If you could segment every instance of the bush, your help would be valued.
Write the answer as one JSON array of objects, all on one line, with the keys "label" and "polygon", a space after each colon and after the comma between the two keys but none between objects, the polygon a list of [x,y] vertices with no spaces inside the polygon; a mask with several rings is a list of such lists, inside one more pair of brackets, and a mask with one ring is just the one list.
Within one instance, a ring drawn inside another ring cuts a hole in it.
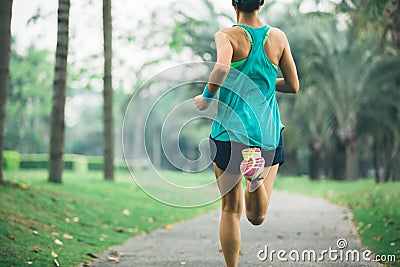
[{"label": "bush", "polygon": [[146,161],[142,160],[130,160],[132,161],[128,161],[129,167],[132,170],[147,170],[149,167],[148,163]]},{"label": "bush", "polygon": [[89,171],[96,170],[103,170],[103,157],[97,156],[92,156],[88,157],[88,169]]},{"label": "bush", "polygon": [[[64,170],[70,170],[79,172],[94,171],[102,171],[104,165],[103,161],[103,157],[99,156],[87,156],[72,154],[65,154],[63,158],[64,162]],[[47,154],[27,154],[25,155],[21,155],[21,160],[19,164],[21,169],[48,169],[48,161],[49,159]],[[116,159],[114,162],[115,166],[115,170],[122,171],[127,171],[128,169],[124,160]],[[146,169],[142,163],[135,162],[134,169]]]},{"label": "bush", "polygon": [[87,156],[72,154],[65,154],[63,158],[64,162],[64,169],[69,170],[80,172],[85,172],[89,169],[88,168]]},{"label": "bush", "polygon": [[115,163],[116,170],[121,171],[129,171],[128,167],[125,161],[126,160],[117,160],[116,158]]},{"label": "bush", "polygon": [[20,168],[23,169],[47,169],[48,167],[48,155],[46,154],[24,154],[26,155],[21,155]]},{"label": "bush", "polygon": [[[46,154],[29,154],[27,155],[22,155],[21,157],[20,168],[25,169],[47,169],[48,167],[49,156]],[[64,164],[64,170],[70,170],[74,171],[83,172],[87,171],[87,158],[86,156],[70,154],[66,154],[63,158]]]},{"label": "bush", "polygon": [[16,151],[8,151],[4,150],[3,153],[3,168],[6,170],[17,170],[19,169],[20,161],[20,154]]},{"label": "bush", "polygon": [[[99,156],[92,156],[88,157],[88,170],[93,171],[102,171],[104,167],[103,157]],[[128,169],[124,160],[117,159],[116,158],[114,162],[115,170],[120,171],[127,171]]]}]

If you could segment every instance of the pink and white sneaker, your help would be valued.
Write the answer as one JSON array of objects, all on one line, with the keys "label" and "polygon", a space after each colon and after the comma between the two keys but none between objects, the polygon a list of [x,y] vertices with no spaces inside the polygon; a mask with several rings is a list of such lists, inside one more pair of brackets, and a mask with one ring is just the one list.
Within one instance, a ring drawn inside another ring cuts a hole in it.
[{"label": "pink and white sneaker", "polygon": [[250,193],[256,191],[258,187],[262,184],[264,179],[261,175],[264,169],[265,161],[263,157],[261,157],[261,150],[258,148],[247,148],[242,150],[242,155],[244,159],[241,163],[240,168],[241,173],[246,179],[250,181],[249,191]]}]

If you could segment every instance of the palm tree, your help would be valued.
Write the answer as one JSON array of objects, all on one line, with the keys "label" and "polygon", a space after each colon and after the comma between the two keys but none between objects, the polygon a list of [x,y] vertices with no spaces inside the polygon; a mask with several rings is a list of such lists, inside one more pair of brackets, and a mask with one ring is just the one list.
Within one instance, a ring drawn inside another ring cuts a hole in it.
[{"label": "palm tree", "polygon": [[[315,62],[314,71],[322,72],[323,79],[320,80],[320,88],[324,88],[327,103],[334,113],[335,119],[336,151],[334,156],[333,177],[340,179],[354,179],[359,177],[358,162],[358,144],[356,128],[357,124],[357,115],[360,110],[360,97],[363,93],[362,87],[360,86],[361,80],[371,61],[370,50],[371,45],[366,41],[362,43],[352,40],[351,33],[343,33],[333,30],[330,34],[325,35],[330,37],[319,44],[332,48],[319,56],[321,58]],[[318,51],[323,51],[321,45]],[[342,45],[339,41],[343,41]]]},{"label": "palm tree", "polygon": [[104,178],[108,180],[114,180],[114,133],[113,110],[113,100],[112,77],[112,23],[111,4],[111,0],[103,0],[103,24],[104,46],[104,79],[103,77],[104,85],[103,95],[104,99],[104,131],[103,135],[104,167]]},{"label": "palm tree", "polygon": [[[354,0],[352,1],[342,1],[338,6],[341,11],[349,13],[351,17],[351,23],[355,25],[354,27],[361,36],[365,36],[366,32],[376,32],[380,37],[379,50],[384,56],[377,61],[372,68],[371,72],[374,76],[368,76],[364,85],[369,93],[364,99],[370,99],[371,103],[367,100],[363,104],[369,107],[378,105],[387,101],[386,96],[391,96],[391,99],[398,94],[397,89],[400,84],[400,80],[394,76],[390,77],[393,73],[399,77],[394,66],[400,47],[400,21],[399,17],[400,9],[400,2],[396,0]],[[389,127],[384,127],[384,125],[395,125],[399,115],[396,111],[396,106],[386,105],[378,109],[379,113],[370,114],[371,118],[366,121],[370,122],[378,114],[382,117],[375,121],[382,126],[386,130],[382,132],[375,128],[368,133],[373,133],[373,142],[375,149],[373,157],[375,171],[376,181],[380,182],[380,172],[378,171],[380,164],[379,159],[380,147],[384,147],[383,173],[384,181],[389,181],[391,171],[393,164],[393,159],[398,149],[399,135]],[[387,92],[378,96],[375,95],[377,87]],[[386,54],[391,54],[395,59],[389,58]],[[361,116],[361,120],[365,120],[366,116]],[[373,83],[376,87],[371,89]],[[381,79],[381,77],[387,77],[387,79]],[[361,127],[365,130],[365,124]],[[381,83],[376,83],[377,79]],[[370,98],[369,95],[377,99]],[[381,67],[378,70],[376,66]],[[388,109],[383,107],[391,107]]]},{"label": "palm tree", "polygon": [[0,40],[0,184],[4,183],[3,178],[3,174],[2,170],[3,166],[3,147],[4,131],[6,111],[6,101],[8,88],[9,74],[10,52],[11,54],[11,34],[10,30],[12,13],[12,0],[5,0],[0,2],[0,36],[3,36]]},{"label": "palm tree", "polygon": [[[310,154],[310,170],[312,179],[318,177],[319,167],[317,167],[323,156],[329,156],[332,163],[329,175],[337,179],[352,178],[358,178],[358,155],[356,127],[357,123],[357,115],[360,109],[359,96],[361,92],[360,81],[366,67],[371,58],[368,53],[370,48],[368,39],[362,43],[358,42],[352,38],[351,29],[343,30],[338,30],[336,18],[332,14],[315,13],[297,16],[296,20],[309,30],[300,33],[289,31],[289,35],[292,40],[292,49],[297,63],[303,95],[296,97],[294,108],[289,114],[300,114],[296,116],[288,116],[295,120],[295,125],[303,131],[303,136],[308,136],[308,143]],[[333,151],[327,155],[322,155],[321,151],[329,149]]]},{"label": "palm tree", "polygon": [[303,91],[301,95],[296,96],[293,102],[288,99],[280,99],[280,107],[282,114],[284,123],[288,125],[288,137],[285,141],[285,146],[291,150],[295,149],[304,145],[308,145],[309,151],[309,175],[311,180],[319,180],[323,166],[324,150],[328,148],[330,138],[333,131],[333,125],[334,115],[332,111],[324,101],[324,92],[303,79],[302,84]]},{"label": "palm tree", "polygon": [[[293,54],[297,65],[302,92],[294,97],[278,95],[282,119],[287,126],[285,130],[285,148],[288,155],[293,155],[291,159],[296,161],[298,152],[308,151],[308,166],[310,178],[314,180],[318,180],[326,163],[326,159],[329,155],[328,151],[332,150],[333,144],[332,140],[335,133],[336,115],[327,100],[327,91],[331,89],[324,82],[330,75],[325,66],[325,62],[329,62],[329,58],[337,47],[331,43],[330,35],[337,33],[335,18],[333,14],[321,12],[301,13],[299,11],[303,1],[294,1],[289,5],[285,5],[285,13],[274,23],[284,30],[290,41]],[[269,19],[267,14],[273,9],[273,5],[269,4],[267,9],[263,8],[262,15]],[[299,31],[294,25],[301,25],[308,31]],[[278,5],[275,1],[271,3]],[[341,42],[338,46],[343,46]],[[304,161],[301,157],[299,161]]]},{"label": "palm tree", "polygon": [[366,90],[361,102],[363,112],[359,114],[360,126],[360,130],[365,134],[373,137],[374,141],[378,148],[374,152],[377,158],[381,151],[383,151],[383,160],[381,165],[379,158],[375,159],[376,182],[382,182],[379,172],[380,167],[382,164],[383,176],[383,181],[387,183],[393,175],[394,163],[394,158],[400,147],[400,110],[399,106],[400,100],[400,93],[398,88],[400,73],[400,56],[382,56],[374,62],[363,82],[363,86]]},{"label": "palm tree", "polygon": [[49,166],[49,182],[62,183],[63,157],[65,123],[64,121],[65,115],[65,95],[66,89],[67,67],[68,48],[69,36],[69,20],[70,0],[59,0],[58,15],[58,30],[56,54],[56,60],[54,84],[53,99],[53,103],[51,119],[50,155]]}]

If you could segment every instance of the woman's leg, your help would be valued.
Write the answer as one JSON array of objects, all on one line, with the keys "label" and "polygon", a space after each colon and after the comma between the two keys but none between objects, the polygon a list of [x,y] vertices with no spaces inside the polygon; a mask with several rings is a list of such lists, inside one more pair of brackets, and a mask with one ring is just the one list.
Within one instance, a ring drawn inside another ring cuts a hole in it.
[{"label": "woman's leg", "polygon": [[258,225],[262,224],[265,219],[271,196],[272,192],[273,185],[278,171],[279,165],[277,164],[270,167],[265,167],[264,171],[262,172],[261,176],[264,177],[264,182],[260,185],[256,191],[250,193],[248,189],[250,182],[246,179],[245,201],[246,209],[246,216],[250,222],[254,225]]},{"label": "woman's leg", "polygon": [[223,253],[227,267],[236,267],[238,263],[238,259],[240,248],[241,237],[240,230],[240,219],[242,211],[243,200],[241,180],[241,174],[234,175],[226,173],[217,167],[214,162],[214,170],[217,180],[218,185],[222,198],[222,209],[220,225],[220,240]]}]

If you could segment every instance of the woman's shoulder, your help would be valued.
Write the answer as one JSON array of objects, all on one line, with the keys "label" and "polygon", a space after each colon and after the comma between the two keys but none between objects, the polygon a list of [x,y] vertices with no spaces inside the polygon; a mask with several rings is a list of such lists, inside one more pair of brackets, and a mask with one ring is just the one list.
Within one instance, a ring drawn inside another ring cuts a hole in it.
[{"label": "woman's shoulder", "polygon": [[272,34],[279,38],[286,39],[286,35],[285,32],[281,29],[277,27],[274,27],[270,26],[271,28],[271,34]]},{"label": "woman's shoulder", "polygon": [[232,41],[236,39],[241,33],[241,29],[238,27],[231,27],[227,28],[223,28],[217,31],[214,36],[215,39],[220,38],[226,38]]},{"label": "woman's shoulder", "polygon": [[275,33],[276,35],[285,36],[286,36],[285,32],[281,29],[277,27],[270,26],[271,30],[271,32]]},{"label": "woman's shoulder", "polygon": [[[216,38],[228,38],[232,40],[236,40],[236,39],[241,37],[245,34],[241,27],[226,27],[228,28],[223,28],[217,31],[214,36]],[[283,42],[283,43],[287,41],[287,39],[286,35],[284,31],[277,27],[273,27],[266,24],[265,26],[269,26],[271,29],[269,37],[273,36],[273,37],[276,41]]]},{"label": "woman's shoulder", "polygon": [[[223,28],[217,31],[216,34],[222,33],[227,34],[234,34],[242,31],[241,27],[234,27],[235,25],[232,27]],[[281,29],[277,27],[275,27],[271,26],[267,24],[263,27],[268,26],[271,28],[271,32],[275,33],[276,35],[285,36],[286,36],[285,32]]]},{"label": "woman's shoulder", "polygon": [[239,27],[226,27],[228,28],[223,28],[217,31],[216,34],[227,34],[229,35],[234,34],[241,31]]}]

